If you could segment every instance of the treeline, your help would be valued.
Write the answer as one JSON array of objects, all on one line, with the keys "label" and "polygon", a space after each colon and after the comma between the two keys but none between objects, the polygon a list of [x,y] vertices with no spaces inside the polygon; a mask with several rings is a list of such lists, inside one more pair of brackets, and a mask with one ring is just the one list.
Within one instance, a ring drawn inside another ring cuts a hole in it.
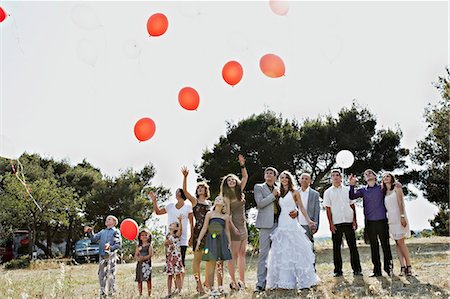
[{"label": "treeline", "polygon": [[[124,171],[117,177],[110,177],[103,175],[101,171],[86,161],[73,166],[67,161],[56,161],[51,158],[44,158],[36,154],[25,154],[19,158],[20,166],[17,161],[10,161],[6,159],[0,159],[0,238],[4,239],[16,229],[28,229],[31,233],[31,242],[44,251],[47,257],[53,257],[52,244],[66,241],[65,256],[69,256],[73,243],[82,235],[83,225],[93,226],[98,230],[104,227],[104,220],[107,214],[114,214],[121,220],[130,217],[141,223],[148,219],[152,213],[151,202],[140,193],[143,187],[149,183],[148,188],[157,192],[162,200],[167,199],[170,194],[170,190],[162,186],[152,186],[151,181],[155,174],[153,165],[149,164],[139,171],[128,169]],[[25,178],[27,186],[36,202],[37,206],[28,195],[25,188],[15,175],[14,169],[21,178]]]},{"label": "treeline", "polygon": [[[297,176],[306,171],[312,174],[313,187],[321,192],[329,186],[328,173],[335,165],[335,156],[342,149],[350,150],[355,155],[355,163],[344,172],[361,176],[364,169],[371,168],[376,171],[385,170],[396,170],[401,172],[400,181],[406,187],[410,183],[415,184],[429,201],[439,207],[440,212],[430,221],[434,234],[449,236],[449,165],[450,73],[447,67],[447,74],[433,83],[442,97],[437,104],[428,106],[425,110],[425,120],[428,126],[426,138],[418,141],[416,147],[410,150],[401,147],[402,132],[398,127],[394,129],[377,129],[377,118],[366,108],[355,102],[349,107],[342,108],[337,116],[327,115],[301,121],[287,119],[271,111],[251,116],[235,124],[227,122],[227,131],[212,148],[202,153],[202,163],[195,168],[199,178],[210,182],[212,197],[218,194],[221,177],[228,173],[240,173],[240,167],[236,160],[239,153],[245,156],[249,179],[245,192],[247,208],[255,206],[252,191],[253,184],[263,181],[263,169],[270,165],[282,170],[286,169]],[[82,225],[88,224],[100,230],[107,214],[114,214],[121,220],[130,217],[141,223],[149,218],[153,210],[150,201],[140,193],[144,186],[158,193],[158,198],[165,201],[170,195],[170,190],[162,186],[152,186],[151,181],[156,171],[151,163],[138,172],[129,168],[116,177],[108,177],[85,160],[74,166],[67,161],[57,161],[34,154],[23,154],[19,160],[23,167],[13,161],[16,170],[23,174],[30,191],[42,210],[37,207],[28,196],[24,187],[15,176],[10,160],[0,159],[0,239],[19,228],[26,228],[33,232],[31,242],[44,251],[47,256],[53,256],[51,246],[53,242],[67,240],[65,255],[69,255],[73,241],[82,236]],[[408,156],[420,166],[419,170],[406,168],[404,159]]]}]

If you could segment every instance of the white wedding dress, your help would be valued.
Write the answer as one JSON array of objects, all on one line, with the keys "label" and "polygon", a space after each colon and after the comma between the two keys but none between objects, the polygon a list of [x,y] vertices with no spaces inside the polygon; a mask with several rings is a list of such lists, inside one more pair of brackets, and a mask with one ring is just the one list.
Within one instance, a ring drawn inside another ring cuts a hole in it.
[{"label": "white wedding dress", "polygon": [[267,261],[267,289],[274,289],[278,288],[285,289],[297,289],[308,288],[316,284],[319,280],[314,268],[315,256],[312,249],[312,244],[306,235],[304,229],[299,223],[297,219],[292,219],[289,215],[290,211],[295,210],[296,206],[293,197],[292,192],[288,192],[285,196],[279,199],[279,204],[281,208],[281,212],[279,217],[278,226],[271,235],[271,246]]}]

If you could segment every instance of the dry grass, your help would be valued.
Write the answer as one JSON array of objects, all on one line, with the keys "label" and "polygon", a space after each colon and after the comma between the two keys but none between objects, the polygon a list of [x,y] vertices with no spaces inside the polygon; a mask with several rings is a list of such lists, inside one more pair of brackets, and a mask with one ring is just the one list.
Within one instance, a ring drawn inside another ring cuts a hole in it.
[{"label": "dry grass", "polygon": [[[373,298],[449,298],[449,275],[450,271],[449,248],[450,238],[438,237],[423,239],[412,239],[407,242],[412,256],[414,273],[412,277],[385,276],[378,278],[368,278],[372,268],[370,257],[370,248],[363,244],[358,244],[362,265],[365,277],[353,278],[349,262],[349,254],[347,249],[343,249],[344,269],[344,276],[340,278],[332,278],[331,273],[333,268],[331,243],[327,242],[316,245],[317,263],[317,272],[321,279],[320,284],[312,289],[299,292],[289,291],[274,291],[261,294],[258,298]],[[0,298],[98,298],[97,264],[88,264],[73,266],[53,261],[36,263],[32,265],[31,269],[23,270],[0,270]],[[138,298],[137,289],[134,280],[135,263],[119,265],[116,278],[118,292],[115,298]],[[256,266],[257,256],[250,256],[247,260],[247,276],[248,288],[244,291],[226,295],[231,298],[257,298],[252,293],[256,277]],[[162,259],[154,259],[153,286],[153,298],[160,298],[166,295],[166,277],[162,272],[164,263]],[[207,298],[207,296],[199,296],[195,294],[195,284],[192,275],[187,275],[180,298]],[[395,260],[395,274],[398,274],[399,262]],[[189,258],[186,266],[191,270]],[[392,251],[395,257],[395,249],[392,245]]]}]

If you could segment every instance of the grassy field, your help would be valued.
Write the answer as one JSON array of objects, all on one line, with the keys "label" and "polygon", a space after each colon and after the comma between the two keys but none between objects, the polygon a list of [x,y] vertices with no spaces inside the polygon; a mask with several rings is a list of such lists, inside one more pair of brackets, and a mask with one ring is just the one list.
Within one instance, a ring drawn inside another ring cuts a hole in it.
[{"label": "grassy field", "polygon": [[[331,244],[327,242],[316,244],[317,263],[316,268],[321,281],[315,288],[298,292],[282,290],[266,292],[258,296],[258,298],[365,298],[449,298],[450,248],[449,250],[450,238],[444,237],[432,237],[434,238],[412,239],[407,241],[412,257],[413,277],[397,277],[399,269],[395,248],[391,242],[395,265],[395,274],[392,278],[385,276],[377,278],[369,278],[372,268],[370,256],[370,248],[364,244],[358,243],[364,276],[356,278],[353,277],[349,262],[349,253],[347,248],[343,250],[344,268],[344,276],[340,278],[333,278],[331,274],[333,270],[332,251]],[[17,270],[0,269],[0,298],[98,298],[97,264],[87,264],[72,266],[54,261],[34,264],[31,269]],[[116,278],[118,290],[115,298],[138,298],[136,283],[134,281],[135,263],[119,265]],[[256,269],[257,255],[247,257],[247,289],[236,293],[226,293],[228,298],[256,298],[252,293],[256,280]],[[155,259],[153,274],[153,298],[161,298],[167,295],[166,276],[162,273],[164,262],[162,258]],[[208,295],[198,296],[195,291],[194,277],[190,274],[186,276],[184,288],[178,298],[208,298]],[[187,268],[191,270],[191,256],[187,261]],[[228,286],[228,277],[226,277],[224,286]],[[144,295],[147,288],[144,284]],[[228,292],[230,288],[224,287]]]}]

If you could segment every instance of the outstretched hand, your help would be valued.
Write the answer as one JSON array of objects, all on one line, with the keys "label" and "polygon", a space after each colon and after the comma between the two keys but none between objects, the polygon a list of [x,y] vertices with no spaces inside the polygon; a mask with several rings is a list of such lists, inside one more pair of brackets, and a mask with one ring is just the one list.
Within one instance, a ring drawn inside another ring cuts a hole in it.
[{"label": "outstretched hand", "polygon": [[351,186],[355,186],[357,181],[356,175],[355,177],[353,174],[350,174],[349,179],[349,185]]},{"label": "outstretched hand", "polygon": [[238,157],[239,162],[241,166],[244,166],[245,164],[245,159],[243,155],[241,154],[239,154]]},{"label": "outstretched hand", "polygon": [[186,166],[183,166],[181,169],[181,171],[184,177],[187,177],[189,173],[189,171]]},{"label": "outstretched hand", "polygon": [[156,196],[153,191],[150,191],[149,194],[150,197],[153,202],[156,202]]}]

